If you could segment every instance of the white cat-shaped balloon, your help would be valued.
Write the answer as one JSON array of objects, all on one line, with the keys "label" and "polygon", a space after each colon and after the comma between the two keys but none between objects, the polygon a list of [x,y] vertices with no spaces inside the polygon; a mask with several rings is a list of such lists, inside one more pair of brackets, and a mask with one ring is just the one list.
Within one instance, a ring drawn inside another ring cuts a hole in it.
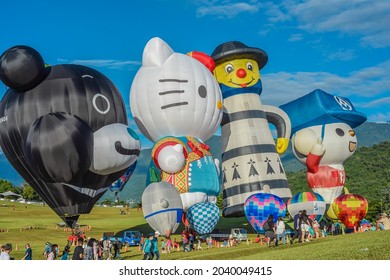
[{"label": "white cat-shaped balloon", "polygon": [[162,180],[172,183],[180,193],[185,211],[193,204],[206,201],[215,201],[216,197],[220,192],[218,164],[215,163],[210,153],[209,148],[204,142],[214,134],[219,126],[222,119],[222,96],[220,88],[211,71],[202,63],[189,55],[174,52],[169,45],[157,37],[150,40],[145,47],[143,54],[142,66],[137,73],[133,81],[130,92],[130,103],[132,113],[138,127],[144,136],[155,143],[152,150],[152,163],[151,168],[155,168],[161,176]]}]

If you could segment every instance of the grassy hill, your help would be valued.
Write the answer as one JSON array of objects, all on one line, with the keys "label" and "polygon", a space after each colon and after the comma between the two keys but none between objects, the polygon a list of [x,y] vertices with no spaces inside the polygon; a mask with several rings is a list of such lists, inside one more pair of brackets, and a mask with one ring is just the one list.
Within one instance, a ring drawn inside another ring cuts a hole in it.
[{"label": "grassy hill", "polygon": [[[254,233],[249,234],[249,242],[243,242],[235,247],[206,249],[206,245],[202,244],[204,250],[185,253],[181,251],[161,255],[163,260],[193,260],[197,259],[204,260],[234,260],[238,259],[255,260],[264,260],[268,259],[281,260],[359,260],[390,260],[390,232],[386,231],[371,232],[330,236],[326,238],[313,239],[312,242],[303,244],[283,245],[271,248],[259,244],[251,243],[255,237]],[[69,232],[58,226],[60,220],[48,206],[28,205],[26,209],[24,204],[15,203],[15,210],[9,206],[12,202],[2,201],[8,205],[7,207],[0,207],[0,244],[11,243],[14,249],[10,255],[16,259],[21,259],[24,253],[24,243],[29,242],[33,250],[33,259],[38,260],[43,259],[42,252],[47,241],[58,244],[62,250],[65,245]],[[86,225],[91,226],[91,231],[86,232],[87,237],[100,238],[104,232],[114,232],[119,234],[127,229],[140,230],[144,235],[152,231],[145,221],[142,212],[132,208],[128,215],[121,215],[118,208],[95,207],[90,214],[80,216],[80,226]],[[243,227],[250,228],[245,218],[233,218],[227,219],[221,218],[217,228]],[[130,247],[126,253],[123,248],[121,255],[124,260],[139,260],[143,257],[137,247]],[[172,237],[180,240],[179,234]],[[182,228],[178,228],[177,232],[181,232]]]}]

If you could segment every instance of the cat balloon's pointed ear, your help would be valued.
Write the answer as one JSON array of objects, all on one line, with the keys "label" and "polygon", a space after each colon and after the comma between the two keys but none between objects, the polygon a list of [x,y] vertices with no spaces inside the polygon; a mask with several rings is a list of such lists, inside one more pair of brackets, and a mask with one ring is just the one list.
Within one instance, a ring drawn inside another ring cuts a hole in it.
[{"label": "cat balloon's pointed ear", "polygon": [[143,54],[143,60],[142,62],[143,66],[150,67],[161,67],[162,65],[174,52],[170,46],[164,41],[161,38],[157,37],[153,37],[147,44],[144,49]]},{"label": "cat balloon's pointed ear", "polygon": [[210,56],[205,53],[197,51],[193,51],[186,54],[194,58],[199,61],[207,67],[210,71],[211,72],[213,72],[215,68],[215,62]]},{"label": "cat balloon's pointed ear", "polygon": [[19,92],[30,90],[42,82],[46,77],[48,72],[42,57],[35,49],[27,46],[15,46],[5,51],[0,58],[0,79],[5,85]]}]

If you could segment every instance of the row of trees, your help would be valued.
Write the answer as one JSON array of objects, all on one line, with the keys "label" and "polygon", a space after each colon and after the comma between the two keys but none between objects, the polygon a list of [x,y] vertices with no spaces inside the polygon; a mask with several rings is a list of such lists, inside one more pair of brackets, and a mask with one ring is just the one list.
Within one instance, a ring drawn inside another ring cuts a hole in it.
[{"label": "row of trees", "polygon": [[15,186],[11,183],[8,181],[1,179],[0,180],[0,193],[6,192],[7,191],[11,191],[22,196],[23,199],[31,201],[42,201],[42,200],[32,187],[26,183],[24,183],[19,187]]}]

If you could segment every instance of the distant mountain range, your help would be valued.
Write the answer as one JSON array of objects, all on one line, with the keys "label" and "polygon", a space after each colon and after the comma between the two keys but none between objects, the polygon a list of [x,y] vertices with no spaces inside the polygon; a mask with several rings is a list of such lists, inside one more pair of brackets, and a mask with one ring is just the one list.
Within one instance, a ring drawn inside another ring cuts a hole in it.
[{"label": "distant mountain range", "polygon": [[[129,201],[140,201],[143,191],[146,186],[146,177],[150,160],[151,149],[143,149],[138,160],[136,170],[122,191],[119,195],[120,200]],[[367,122],[356,128],[355,130],[357,134],[359,147],[370,147],[376,144],[386,141],[390,141],[390,123],[373,123]],[[9,181],[16,186],[23,184],[23,180],[11,165],[0,149],[0,179],[4,179]],[[296,160],[291,150],[290,146],[288,150],[282,157],[283,165],[286,171],[295,172],[306,168],[301,163]],[[210,146],[213,156],[220,159],[221,153],[221,141],[220,136],[214,136],[206,143]],[[114,201],[115,197],[114,192],[107,191],[101,199],[102,200],[109,199]]]}]

